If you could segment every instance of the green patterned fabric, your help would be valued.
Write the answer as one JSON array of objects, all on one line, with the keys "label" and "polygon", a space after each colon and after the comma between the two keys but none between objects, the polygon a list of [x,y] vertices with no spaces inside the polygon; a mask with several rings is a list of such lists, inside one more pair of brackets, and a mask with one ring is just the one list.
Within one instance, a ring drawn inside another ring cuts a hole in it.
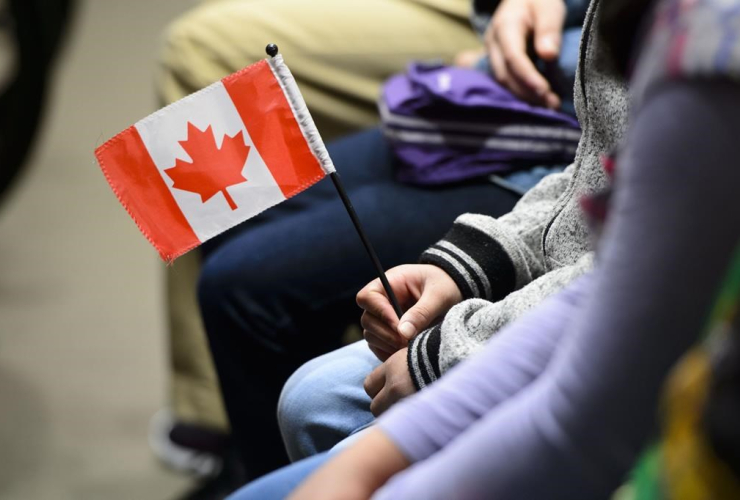
[{"label": "green patterned fabric", "polygon": [[[659,441],[646,450],[632,472],[629,482],[613,496],[613,500],[722,500],[740,497],[740,480],[737,474],[737,463],[734,468],[718,456],[708,432],[709,422],[716,421],[708,416],[708,410],[713,398],[724,397],[740,397],[740,386],[737,374],[737,356],[728,355],[740,348],[740,253],[739,249],[712,312],[702,341],[680,361],[666,382],[661,409],[661,433]],[[740,415],[723,415],[728,419],[740,421]]]}]

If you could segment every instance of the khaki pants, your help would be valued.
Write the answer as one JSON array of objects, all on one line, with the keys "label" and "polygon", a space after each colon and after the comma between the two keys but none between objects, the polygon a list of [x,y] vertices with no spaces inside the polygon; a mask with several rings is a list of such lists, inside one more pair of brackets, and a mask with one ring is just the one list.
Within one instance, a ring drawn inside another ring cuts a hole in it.
[{"label": "khaki pants", "polygon": [[[200,89],[249,64],[264,58],[266,43],[276,43],[294,75],[317,125],[325,140],[373,125],[377,122],[376,102],[381,83],[390,76],[403,70],[409,61],[439,59],[449,62],[459,51],[479,47],[479,42],[468,23],[470,0],[210,0],[173,22],[166,33],[157,79],[157,89],[162,102],[169,103]],[[225,430],[227,423],[195,296],[199,266],[199,252],[192,252],[180,258],[167,272],[167,285],[172,371],[172,408],[179,420]]]}]

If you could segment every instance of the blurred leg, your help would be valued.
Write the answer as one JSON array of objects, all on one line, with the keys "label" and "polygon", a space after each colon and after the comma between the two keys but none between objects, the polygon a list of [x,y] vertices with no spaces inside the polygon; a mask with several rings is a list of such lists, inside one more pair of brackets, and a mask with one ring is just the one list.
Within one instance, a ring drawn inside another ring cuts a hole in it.
[{"label": "blurred leg", "polygon": [[228,497],[228,500],[280,500],[286,497],[305,479],[327,462],[330,456],[327,452],[295,463],[255,480]]},{"label": "blurred leg", "polygon": [[286,450],[291,461],[296,461],[330,449],[337,443],[357,430],[371,423],[374,419],[370,411],[370,399],[363,389],[364,378],[381,363],[368,348],[365,341],[359,341],[311,360],[299,368],[286,383],[281,393],[278,408],[278,420]]},{"label": "blurred leg", "polygon": [[[390,75],[403,70],[408,60],[434,58],[450,60],[457,51],[478,45],[478,41],[468,25],[469,0],[314,0],[307,2],[296,0],[210,0],[172,23],[165,35],[156,82],[161,103],[171,103],[247,65],[265,57],[264,46],[275,41],[288,61],[317,124],[326,140],[377,121],[375,103],[380,84]],[[172,407],[178,420],[226,431],[227,426],[216,379],[197,309],[195,291],[200,254],[191,251],[166,270],[173,379],[171,393]],[[311,192],[324,188],[315,185]]]},{"label": "blurred leg", "polygon": [[376,103],[379,87],[389,76],[403,70],[409,61],[415,59],[441,59],[449,61],[462,49],[478,47],[480,43],[468,24],[469,0],[313,0],[309,2],[294,0],[224,0],[205,4],[174,22],[167,32],[156,85],[164,102],[170,102],[206,86],[243,67],[266,57],[264,50],[267,43],[277,43],[293,73],[317,124],[325,139],[373,125],[377,122]]},{"label": "blurred leg", "polygon": [[172,376],[170,384],[172,411],[178,422],[197,424],[215,431],[228,432],[228,425],[215,371],[208,349],[207,340],[204,334],[195,292],[195,282],[200,271],[201,259],[201,252],[193,251],[181,257],[170,267],[166,270],[167,305],[169,325],[170,362],[172,369]]}]

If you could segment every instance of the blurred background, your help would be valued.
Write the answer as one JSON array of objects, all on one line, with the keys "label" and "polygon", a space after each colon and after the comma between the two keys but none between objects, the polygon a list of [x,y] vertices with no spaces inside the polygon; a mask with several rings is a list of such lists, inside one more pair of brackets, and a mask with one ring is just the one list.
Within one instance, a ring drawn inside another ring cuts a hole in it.
[{"label": "blurred background", "polygon": [[[49,73],[45,110],[31,151],[10,189],[0,193],[0,499],[148,499],[175,498],[190,487],[190,479],[165,470],[152,455],[147,443],[147,429],[151,416],[162,407],[166,398],[166,341],[162,286],[163,265],[112,194],[94,160],[93,148],[157,108],[153,84],[153,69],[164,25],[194,5],[196,0],[90,0],[75,2],[58,55]],[[0,91],[6,89],[16,64],[13,42],[4,31],[0,41]],[[16,137],[1,145],[0,170],[6,176],[11,167],[7,150],[20,147]],[[7,29],[10,0],[0,0],[3,26]],[[43,39],[48,31],[38,27],[24,31],[24,36]],[[24,129],[23,118],[15,118],[17,125],[4,123],[12,131]],[[17,3],[29,6],[46,3],[26,0]],[[35,103],[22,103],[31,115]],[[33,62],[43,64],[42,57],[36,55]]]}]

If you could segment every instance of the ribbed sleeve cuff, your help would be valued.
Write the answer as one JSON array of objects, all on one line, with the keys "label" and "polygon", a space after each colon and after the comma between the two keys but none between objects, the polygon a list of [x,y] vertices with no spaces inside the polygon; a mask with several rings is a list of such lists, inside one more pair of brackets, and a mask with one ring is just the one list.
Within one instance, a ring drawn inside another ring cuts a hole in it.
[{"label": "ribbed sleeve cuff", "polygon": [[437,325],[415,337],[409,344],[407,354],[407,361],[410,375],[417,391],[421,390],[435,381],[441,376],[439,365],[439,353],[441,334],[441,325]]},{"label": "ribbed sleeve cuff", "polygon": [[472,226],[456,222],[444,238],[424,252],[420,258],[420,263],[436,265],[450,275],[458,286],[464,298],[481,298],[493,301],[498,301],[516,289],[516,270],[511,259],[499,242]]}]

